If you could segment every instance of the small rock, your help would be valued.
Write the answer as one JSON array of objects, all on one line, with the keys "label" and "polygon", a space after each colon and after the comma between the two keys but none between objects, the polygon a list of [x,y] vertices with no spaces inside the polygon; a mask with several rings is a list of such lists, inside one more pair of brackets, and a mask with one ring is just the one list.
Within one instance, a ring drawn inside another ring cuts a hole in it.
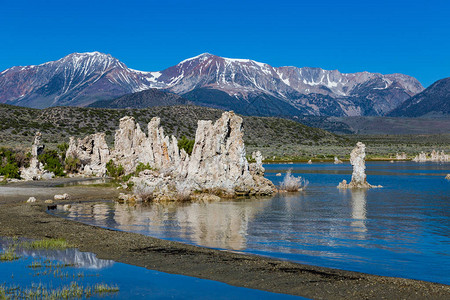
[{"label": "small rock", "polygon": [[55,176],[53,172],[46,172],[48,173],[44,173],[41,177],[41,179],[48,180],[54,178]]},{"label": "small rock", "polygon": [[277,173],[276,176],[282,176],[282,174],[281,173]]},{"label": "small rock", "polygon": [[65,193],[64,194],[56,195],[54,196],[54,200],[68,200],[70,198],[69,194]]},{"label": "small rock", "polygon": [[52,204],[53,202],[53,200],[49,199],[47,200],[45,200],[44,203],[48,204]]},{"label": "small rock", "polygon": [[32,203],[36,202],[36,198],[34,197],[29,197],[29,200],[28,198],[27,203]]},{"label": "small rock", "polygon": [[450,174],[447,174],[445,178],[445,179],[450,180]]},{"label": "small rock", "polygon": [[312,160],[310,160],[306,163],[308,164],[312,164]]}]

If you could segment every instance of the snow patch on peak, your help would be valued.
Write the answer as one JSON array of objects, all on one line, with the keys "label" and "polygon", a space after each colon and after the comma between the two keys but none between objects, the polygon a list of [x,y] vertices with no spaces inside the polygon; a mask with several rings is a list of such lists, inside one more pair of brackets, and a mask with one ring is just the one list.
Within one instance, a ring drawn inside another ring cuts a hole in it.
[{"label": "snow patch on peak", "polygon": [[197,59],[201,59],[201,61],[203,61],[212,56],[213,56],[212,54],[208,53],[202,53],[202,54],[186,59],[180,62],[179,64],[184,64],[184,63],[192,61]]}]

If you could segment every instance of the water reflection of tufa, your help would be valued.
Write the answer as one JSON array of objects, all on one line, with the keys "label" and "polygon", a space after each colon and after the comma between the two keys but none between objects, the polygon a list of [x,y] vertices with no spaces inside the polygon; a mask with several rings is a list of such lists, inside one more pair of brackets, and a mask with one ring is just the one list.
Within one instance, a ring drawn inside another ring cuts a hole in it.
[{"label": "water reflection of tufa", "polygon": [[[366,206],[367,190],[363,189],[351,189],[352,207],[352,220],[351,224],[353,229],[357,232],[367,232],[367,228],[365,223],[366,217]],[[361,236],[358,237],[365,239],[365,236]]]},{"label": "water reflection of tufa", "polygon": [[[88,252],[82,252],[77,249],[69,248],[71,249],[57,250],[41,250],[27,249],[20,246],[20,243],[15,252],[21,257],[44,258],[56,261],[67,264],[72,264],[79,268],[94,269],[101,269],[111,267],[115,261],[109,260],[98,259],[95,254]],[[0,241],[0,246],[4,252],[9,246],[13,242],[6,240],[2,240],[4,241]]]},{"label": "water reflection of tufa", "polygon": [[[248,224],[255,215],[266,207],[269,201],[256,200],[204,203],[158,203],[130,206],[126,204],[115,203],[113,207],[104,203],[91,205],[74,205],[70,208],[68,217],[76,219],[80,217],[94,219],[96,225],[112,227],[121,230],[147,232],[157,237],[165,237],[169,238],[178,237],[202,246],[217,248],[223,248],[235,250],[241,250],[246,248],[246,237],[248,229]],[[177,227],[177,233],[173,232],[173,227]]]}]

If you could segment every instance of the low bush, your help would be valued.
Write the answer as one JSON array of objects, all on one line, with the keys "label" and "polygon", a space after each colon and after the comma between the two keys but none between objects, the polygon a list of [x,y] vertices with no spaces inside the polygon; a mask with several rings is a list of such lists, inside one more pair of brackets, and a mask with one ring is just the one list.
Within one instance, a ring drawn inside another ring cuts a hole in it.
[{"label": "low bush", "polygon": [[195,140],[193,140],[189,139],[184,136],[182,136],[180,140],[178,142],[178,147],[180,150],[183,149],[185,150],[187,154],[191,155],[192,153],[195,142]]},{"label": "low bush", "polygon": [[42,154],[38,156],[39,161],[44,165],[44,169],[55,174],[55,176],[64,176],[64,169],[63,164],[57,150],[45,150]]},{"label": "low bush", "polygon": [[125,172],[124,168],[120,163],[117,167],[115,164],[111,159],[106,165],[107,173],[107,175],[117,180],[122,176],[123,176]]}]

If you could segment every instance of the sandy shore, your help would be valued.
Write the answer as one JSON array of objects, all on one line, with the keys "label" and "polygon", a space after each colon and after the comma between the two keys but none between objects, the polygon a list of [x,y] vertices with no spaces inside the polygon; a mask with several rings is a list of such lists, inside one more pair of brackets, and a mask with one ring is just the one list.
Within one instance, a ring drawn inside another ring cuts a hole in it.
[{"label": "sandy shore", "polygon": [[[53,194],[66,192],[72,195],[72,200],[65,202],[58,202],[58,204],[69,203],[99,199],[114,199],[119,192],[112,188],[70,186],[58,188],[58,185],[73,182],[70,178],[48,181],[11,184],[0,186],[0,236],[15,236],[33,238],[64,238],[81,250],[95,253],[98,257],[169,273],[178,274],[219,281],[233,285],[279,293],[291,294],[316,299],[450,299],[450,286],[422,281],[371,275],[360,273],[306,265],[251,255],[246,255],[225,251],[221,251],[162,240],[142,235],[105,229],[87,225],[46,214],[47,207],[42,200],[53,198]],[[39,201],[34,204],[23,203],[31,196],[35,196]]]}]

